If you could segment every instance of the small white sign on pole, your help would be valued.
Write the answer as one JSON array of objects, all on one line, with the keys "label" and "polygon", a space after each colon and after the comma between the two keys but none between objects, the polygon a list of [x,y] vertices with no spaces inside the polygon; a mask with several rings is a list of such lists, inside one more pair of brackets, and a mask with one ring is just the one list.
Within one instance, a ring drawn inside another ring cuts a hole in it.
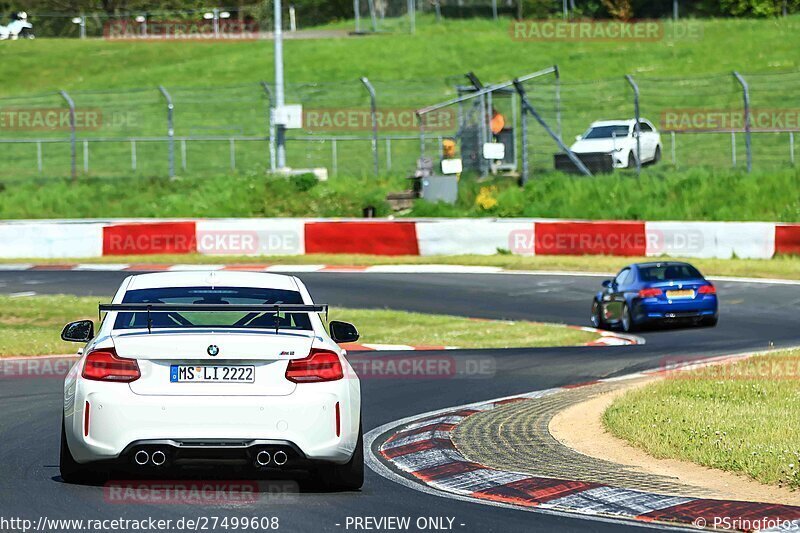
[{"label": "small white sign on pole", "polygon": [[463,168],[461,159],[443,159],[441,162],[441,169],[442,173],[446,175],[457,174],[461,173]]},{"label": "small white sign on pole", "polygon": [[302,129],[302,105],[296,104],[292,104],[274,108],[273,113],[273,124],[280,125],[287,129]]},{"label": "small white sign on pole", "polygon": [[505,158],[505,145],[502,143],[484,143],[483,148],[483,155],[484,159],[491,160],[501,160]]}]

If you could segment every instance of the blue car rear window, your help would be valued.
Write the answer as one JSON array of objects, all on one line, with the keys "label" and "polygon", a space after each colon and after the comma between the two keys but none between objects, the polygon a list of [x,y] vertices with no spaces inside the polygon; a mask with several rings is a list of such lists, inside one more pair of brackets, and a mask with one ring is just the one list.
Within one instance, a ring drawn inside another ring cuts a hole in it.
[{"label": "blue car rear window", "polygon": [[639,276],[642,282],[654,282],[676,280],[703,279],[703,277],[697,269],[687,264],[677,265],[663,265],[643,267],[639,267]]}]

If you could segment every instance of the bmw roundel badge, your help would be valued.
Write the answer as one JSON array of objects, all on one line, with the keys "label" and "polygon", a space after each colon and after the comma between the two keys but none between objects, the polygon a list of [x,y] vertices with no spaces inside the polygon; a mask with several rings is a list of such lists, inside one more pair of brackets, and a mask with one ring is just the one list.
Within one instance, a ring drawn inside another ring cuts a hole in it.
[{"label": "bmw roundel badge", "polygon": [[219,351],[219,349],[217,345],[209,345],[207,349],[207,353],[212,357],[218,355]]}]

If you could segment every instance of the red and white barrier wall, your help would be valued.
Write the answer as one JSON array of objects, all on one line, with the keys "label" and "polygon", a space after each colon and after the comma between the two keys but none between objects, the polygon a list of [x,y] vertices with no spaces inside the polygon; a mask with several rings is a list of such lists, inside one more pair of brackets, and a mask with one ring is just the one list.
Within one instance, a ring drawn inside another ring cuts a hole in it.
[{"label": "red and white barrier wall", "polygon": [[430,255],[495,254],[500,250],[521,255],[577,255],[662,256],[712,258],[771,258],[777,254],[800,254],[800,225],[753,222],[669,222],[579,221],[534,219],[432,219],[376,220],[356,219],[339,220],[321,219],[232,219],[148,220],[98,220],[0,221],[0,258],[74,258],[107,256],[199,253],[209,255],[298,255],[309,254]]}]

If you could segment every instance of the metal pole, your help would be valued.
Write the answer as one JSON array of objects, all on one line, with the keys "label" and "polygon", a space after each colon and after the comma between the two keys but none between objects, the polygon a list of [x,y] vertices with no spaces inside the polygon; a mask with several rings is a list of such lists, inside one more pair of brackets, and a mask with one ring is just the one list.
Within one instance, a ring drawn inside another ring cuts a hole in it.
[{"label": "metal pole", "polygon": [[493,20],[498,20],[498,13],[497,0],[492,0],[491,6],[492,8],[492,12]]},{"label": "metal pole", "polygon": [[391,171],[392,163],[392,151],[391,138],[387,137],[385,140],[386,158],[386,165],[387,171]]},{"label": "metal pole", "polygon": [[213,32],[216,40],[219,36],[219,9],[217,8],[213,8],[212,12],[213,16]]},{"label": "metal pole", "polygon": [[434,0],[434,6],[435,10],[436,22],[441,22],[441,1],[439,0]]},{"label": "metal pole", "polygon": [[360,5],[359,0],[353,0],[354,13],[355,23],[355,32],[360,34]]},{"label": "metal pole", "polygon": [[480,107],[479,117],[480,117],[479,123],[478,136],[479,140],[477,148],[478,149],[479,167],[481,176],[486,176],[488,173],[486,166],[486,161],[483,156],[483,146],[486,141],[487,136],[486,133],[487,128],[486,117],[486,105],[485,94],[481,94],[479,103]]},{"label": "metal pole", "polygon": [[292,32],[296,32],[297,27],[296,26],[296,14],[295,7],[291,4],[289,8],[290,26],[290,31]]},{"label": "metal pole", "polygon": [[735,132],[731,130],[731,139],[732,161],[732,165],[735,169],[737,163],[736,154],[736,143]]},{"label": "metal pole", "polygon": [[676,159],[676,136],[675,131],[671,132],[671,157],[673,166],[677,166]]},{"label": "metal pole", "polygon": [[88,174],[89,168],[89,145],[87,140],[83,140],[83,164],[84,172]]},{"label": "metal pole", "polygon": [[566,20],[568,17],[568,2],[567,0],[563,0],[562,4],[563,14],[563,18]]},{"label": "metal pole", "polygon": [[367,77],[361,77],[360,80],[367,90],[370,97],[370,106],[372,125],[372,141],[371,146],[373,154],[375,176],[379,176],[378,133],[378,124],[377,115],[376,92]]},{"label": "metal pole", "polygon": [[187,168],[187,143],[185,139],[181,139],[181,159],[182,169],[185,171]]},{"label": "metal pole", "polygon": [[332,155],[331,153],[332,161],[332,175],[338,175],[338,155],[337,142],[336,138],[333,138],[331,143],[332,145]]},{"label": "metal pole", "polygon": [[423,114],[418,111],[416,113],[417,119],[419,123],[419,129],[420,151],[420,159],[424,158],[425,150],[425,132]]},{"label": "metal pole", "polygon": [[80,38],[85,40],[86,36],[86,16],[82,14],[80,16]]},{"label": "metal pole", "polygon": [[583,174],[587,176],[592,177],[591,173],[583,163],[563,142],[547,124],[536,110],[527,99],[523,85],[519,80],[514,80],[513,84],[520,96],[523,109],[532,114],[537,121],[556,142],[561,150],[563,151]]},{"label": "metal pole", "polygon": [[137,157],[136,140],[132,138],[131,143],[131,164],[132,170],[136,171],[137,169]]},{"label": "metal pole", "polygon": [[377,23],[377,19],[375,9],[374,0],[368,0],[368,7],[370,14],[373,33],[377,33],[378,29]]},{"label": "metal pole", "polygon": [[230,138],[229,142],[230,146],[230,165],[232,170],[235,170],[236,166],[236,157],[235,140],[234,138]]},{"label": "metal pole", "polygon": [[557,133],[559,137],[563,140],[562,124],[561,109],[561,91],[560,72],[557,64],[553,66],[555,78],[555,96],[556,118],[556,123]]},{"label": "metal pole", "polygon": [[749,174],[752,170],[752,155],[751,132],[750,101],[750,97],[749,86],[745,79],[738,72],[734,71],[733,74],[742,87],[743,93],[744,117],[745,123],[745,140],[746,146],[747,168]]},{"label": "metal pole", "polygon": [[[274,58],[275,80],[275,101],[276,110],[281,113],[285,103],[284,96],[283,45],[281,10],[281,0],[274,0]],[[279,123],[276,130],[277,136],[277,167],[282,169],[286,167],[285,138],[285,125]]]},{"label": "metal pole", "polygon": [[43,171],[43,162],[42,145],[41,141],[37,141],[37,162],[38,170],[41,174]]},{"label": "metal pole", "polygon": [[639,88],[631,75],[624,76],[634,91],[634,100],[635,122],[634,130],[636,138],[636,170],[638,176],[641,172],[641,138],[640,115],[639,99],[640,97]]},{"label": "metal pole", "polygon": [[794,132],[789,131],[790,147],[790,161],[793,166],[795,163],[795,154],[794,143],[795,145],[794,138]]},{"label": "metal pole", "polygon": [[264,80],[260,83],[267,95],[269,104],[268,123],[269,150],[270,164],[270,169],[273,173],[276,168],[275,158],[276,160],[275,133],[275,127],[272,116],[274,108],[272,91],[269,85]]},{"label": "metal pole", "polygon": [[167,103],[167,122],[168,128],[167,132],[168,138],[168,154],[169,176],[171,179],[175,176],[174,153],[174,129],[173,116],[174,106],[170,95],[163,85],[159,85],[159,90],[164,97]]},{"label": "metal pole", "polygon": [[410,33],[415,34],[415,0],[407,0],[407,6],[409,17]]},{"label": "metal pole", "polygon": [[521,118],[522,137],[521,142],[522,158],[522,162],[521,185],[523,186],[529,181],[529,169],[528,146],[528,138],[527,115],[524,105],[522,102],[522,95],[520,95],[520,101],[522,109]]},{"label": "metal pole", "polygon": [[73,182],[77,180],[76,151],[76,127],[75,104],[71,97],[70,97],[66,91],[60,89],[59,93],[67,103],[69,107],[70,138],[71,154],[71,175]]},{"label": "metal pole", "polygon": [[677,21],[679,18],[679,0],[673,0],[673,19]]}]

